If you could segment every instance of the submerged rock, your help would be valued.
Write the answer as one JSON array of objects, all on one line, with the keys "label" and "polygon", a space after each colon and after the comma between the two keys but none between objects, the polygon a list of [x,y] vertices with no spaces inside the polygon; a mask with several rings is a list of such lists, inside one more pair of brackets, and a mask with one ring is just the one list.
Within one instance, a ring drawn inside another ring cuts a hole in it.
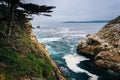
[{"label": "submerged rock", "polygon": [[119,17],[111,21],[102,28],[101,30],[94,34],[93,35],[89,34],[86,37],[82,42],[81,40],[81,43],[77,46],[77,50],[78,54],[81,54],[86,56],[87,57],[91,58],[91,55],[93,60],[94,58],[94,64],[98,67],[106,69],[110,69],[116,72],[120,73],[120,15]]},{"label": "submerged rock", "polygon": [[39,25],[37,26],[36,27],[36,28],[40,28],[40,25]]}]

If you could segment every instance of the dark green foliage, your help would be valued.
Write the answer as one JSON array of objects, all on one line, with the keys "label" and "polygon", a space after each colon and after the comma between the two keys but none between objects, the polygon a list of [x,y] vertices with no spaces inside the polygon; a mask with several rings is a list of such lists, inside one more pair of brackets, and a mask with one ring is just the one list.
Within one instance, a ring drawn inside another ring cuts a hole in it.
[{"label": "dark green foliage", "polygon": [[52,16],[48,14],[45,13],[50,13],[53,11],[50,9],[56,8],[53,6],[45,6],[47,5],[40,6],[35,4],[29,3],[25,3],[20,0],[0,0],[0,20],[3,20],[7,22],[9,24],[5,24],[8,26],[6,33],[7,33],[7,37],[10,37],[12,33],[13,27],[14,26],[18,23],[24,24],[25,22],[31,19],[32,18],[29,18],[27,17],[33,15],[31,14],[41,15],[48,16]]},{"label": "dark green foliage", "polygon": [[[22,0],[0,0],[0,6],[1,6],[7,9],[7,13],[9,13],[5,16],[10,15],[8,16],[12,18],[16,16],[15,13],[16,15],[18,11],[20,13],[21,10],[21,14],[31,15],[34,14],[48,13],[50,13],[53,11],[50,9],[56,8],[53,6],[48,6],[44,5],[40,6],[35,4],[29,3],[24,3],[20,1]],[[23,8],[23,10],[17,9],[19,8]],[[49,15],[47,14],[42,14],[47,16]],[[1,12],[5,12],[3,11],[5,10],[1,11]],[[27,17],[26,15],[25,17]]]},{"label": "dark green foliage", "polygon": [[4,48],[0,49],[0,74],[4,73],[5,74],[5,78],[11,80],[22,80],[19,78],[25,77],[23,76],[34,77],[42,78],[44,77],[49,80],[53,80],[54,77],[52,71],[53,70],[52,67],[49,62],[45,63],[47,61],[42,60],[38,57],[33,54],[27,54],[26,57],[21,56],[23,57],[21,57],[17,52],[7,49],[2,49]]},{"label": "dark green foliage", "polygon": [[28,14],[36,14],[47,13],[51,13],[52,12],[51,9],[56,7],[52,6],[44,6],[46,5],[41,6],[34,4],[30,3],[26,4],[22,4],[21,2],[20,7],[24,8],[25,12]]}]

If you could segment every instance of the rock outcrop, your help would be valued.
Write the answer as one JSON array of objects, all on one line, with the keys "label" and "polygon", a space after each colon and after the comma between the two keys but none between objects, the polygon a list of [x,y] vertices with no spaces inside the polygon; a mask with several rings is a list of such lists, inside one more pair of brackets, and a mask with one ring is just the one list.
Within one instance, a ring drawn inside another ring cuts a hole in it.
[{"label": "rock outcrop", "polygon": [[82,55],[86,55],[85,56],[93,59],[94,60],[94,64],[98,67],[106,69],[110,69],[116,72],[120,73],[120,16],[115,19],[111,21],[102,28],[101,30],[94,34],[93,35],[89,34],[86,37],[78,46],[77,48],[77,52]]},{"label": "rock outcrop", "polygon": [[21,23],[23,22],[19,22],[13,26],[11,30],[11,34],[10,36],[6,36],[6,28],[8,28],[7,21],[0,21],[0,80],[66,80],[66,79],[61,72],[61,71],[56,64],[50,57],[50,56],[49,52],[45,49],[45,45],[38,42],[38,41],[36,38],[36,37],[32,31],[32,27],[30,22],[28,21]]}]

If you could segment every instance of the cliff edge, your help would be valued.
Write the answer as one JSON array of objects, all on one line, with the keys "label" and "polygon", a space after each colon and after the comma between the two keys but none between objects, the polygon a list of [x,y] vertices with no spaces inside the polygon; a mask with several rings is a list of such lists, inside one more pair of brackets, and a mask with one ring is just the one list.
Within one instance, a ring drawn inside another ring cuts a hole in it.
[{"label": "cliff edge", "polygon": [[77,47],[77,51],[79,55],[80,54],[90,58],[94,60],[95,67],[96,66],[100,68],[107,69],[108,69],[112,70],[118,73],[120,73],[120,16],[115,19],[111,21],[107,24],[100,30],[96,33],[92,35],[90,34],[86,35],[86,38],[82,41],[81,42]]},{"label": "cliff edge", "polygon": [[[8,20],[1,20],[0,23],[0,80],[66,80],[66,79],[62,74],[60,70],[55,63],[56,62],[53,62],[48,51],[45,49],[45,45],[38,42],[35,36],[32,31],[32,27],[30,21],[28,20],[25,21],[27,22],[20,22],[16,20],[15,24],[10,28],[9,24],[8,26],[7,24]],[[8,27],[10,32],[11,30],[11,34],[9,36],[7,31],[8,29]]]}]

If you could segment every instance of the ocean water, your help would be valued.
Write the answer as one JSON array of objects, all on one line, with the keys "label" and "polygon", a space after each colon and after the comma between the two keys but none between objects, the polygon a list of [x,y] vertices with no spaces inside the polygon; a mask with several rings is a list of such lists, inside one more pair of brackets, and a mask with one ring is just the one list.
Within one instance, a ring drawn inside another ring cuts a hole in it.
[{"label": "ocean water", "polygon": [[106,71],[104,70],[100,70],[96,68],[92,65],[92,61],[89,59],[83,56],[77,54],[76,52],[76,48],[77,46],[80,42],[82,40],[85,38],[86,34],[91,34],[95,33],[107,23],[59,23],[55,22],[57,23],[46,23],[46,25],[41,25],[41,28],[39,28],[33,29],[34,33],[36,34],[39,41],[40,42],[45,44],[46,45],[46,49],[50,52],[52,58],[60,68],[65,76],[69,79],[67,80],[120,80],[120,78],[115,76],[118,76],[110,70]]}]

